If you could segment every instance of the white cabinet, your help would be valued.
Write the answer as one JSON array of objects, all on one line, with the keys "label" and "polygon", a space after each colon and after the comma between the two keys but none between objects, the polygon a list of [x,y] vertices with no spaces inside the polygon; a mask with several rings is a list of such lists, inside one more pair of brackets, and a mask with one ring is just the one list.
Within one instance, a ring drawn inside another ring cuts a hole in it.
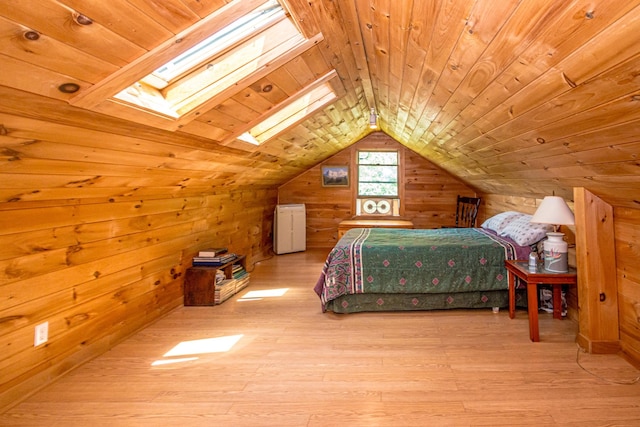
[{"label": "white cabinet", "polygon": [[306,213],[304,204],[286,204],[284,205],[277,205],[274,214],[274,253],[281,254],[303,251],[306,249]]}]

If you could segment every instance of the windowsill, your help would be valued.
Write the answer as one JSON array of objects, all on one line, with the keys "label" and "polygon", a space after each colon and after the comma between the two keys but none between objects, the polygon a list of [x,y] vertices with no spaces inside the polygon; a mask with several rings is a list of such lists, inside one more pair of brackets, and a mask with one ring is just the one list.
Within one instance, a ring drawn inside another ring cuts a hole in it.
[{"label": "windowsill", "polygon": [[358,228],[387,228],[410,229],[414,229],[414,224],[409,220],[387,219],[380,218],[378,219],[359,219],[345,220],[341,221],[338,227],[338,238],[342,237],[349,229]]}]

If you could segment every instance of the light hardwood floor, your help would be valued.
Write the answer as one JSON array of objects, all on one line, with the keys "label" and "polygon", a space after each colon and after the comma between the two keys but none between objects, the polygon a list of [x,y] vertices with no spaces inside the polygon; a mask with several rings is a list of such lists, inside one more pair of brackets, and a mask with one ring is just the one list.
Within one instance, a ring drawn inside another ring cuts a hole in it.
[{"label": "light hardwood floor", "polygon": [[[640,372],[618,356],[579,354],[575,343],[576,323],[541,314],[539,343],[529,342],[526,310],[520,310],[512,321],[505,309],[494,315],[490,310],[463,310],[399,313],[366,313],[342,315],[321,312],[319,300],[312,290],[328,251],[309,250],[303,253],[281,255],[259,263],[252,272],[251,285],[236,297],[216,307],[181,307],[98,358],[78,368],[0,416],[0,426],[328,426],[533,425],[640,425],[640,384],[622,384],[637,377]],[[249,292],[284,290],[281,296],[242,298]],[[190,342],[200,345],[182,352],[168,352]],[[220,343],[231,343],[227,351],[219,348]]]}]

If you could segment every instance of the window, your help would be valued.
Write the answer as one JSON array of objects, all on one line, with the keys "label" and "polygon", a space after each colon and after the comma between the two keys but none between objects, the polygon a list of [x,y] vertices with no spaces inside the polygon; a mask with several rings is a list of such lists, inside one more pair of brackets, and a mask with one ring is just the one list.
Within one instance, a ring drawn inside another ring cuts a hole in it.
[{"label": "window", "polygon": [[221,96],[240,81],[248,81],[260,70],[274,64],[275,60],[306,41],[290,20],[277,0],[265,0],[262,5],[223,27],[195,46],[167,62],[137,82],[114,96],[117,101],[146,109],[174,119],[179,119],[191,113],[216,96]]},{"label": "window", "polygon": [[358,197],[398,197],[398,151],[358,151]]},{"label": "window", "polygon": [[187,51],[175,58],[141,80],[159,90],[165,89],[174,79],[186,73],[209,58],[213,58],[247,38],[252,36],[260,30],[280,20],[285,17],[284,11],[278,2],[274,0],[270,0],[257,9],[233,22]]},{"label": "window", "polygon": [[238,139],[256,145],[258,145],[268,140],[281,133],[288,128],[302,121],[318,110],[324,107],[335,100],[337,96],[329,80],[337,76],[334,70],[322,78],[310,85],[298,94],[293,96],[281,105],[276,107],[249,130],[238,136]]},{"label": "window", "polygon": [[[146,61],[138,61],[140,69],[137,73],[129,70],[128,74],[142,76],[134,85],[124,88],[112,97],[114,105],[135,109],[139,112],[149,113],[166,129],[177,130],[234,95],[242,88],[266,77],[271,71],[287,63],[318,43],[323,37],[321,32],[307,39],[300,31],[291,16],[278,0],[235,0],[222,7],[220,13],[199,31],[211,35],[197,43],[195,35],[185,51],[178,50],[175,43],[161,48]],[[338,99],[344,88],[335,71],[331,71],[267,110],[260,112],[248,122],[234,124],[235,132],[231,132],[219,143],[250,150],[303,121],[311,115]],[[152,70],[146,69],[157,61],[156,56],[167,57]],[[177,55],[169,56],[169,50]]]},{"label": "window", "polygon": [[399,155],[397,151],[357,151],[357,168],[358,174],[356,208],[356,215],[387,216],[399,216],[400,201],[399,196]]}]

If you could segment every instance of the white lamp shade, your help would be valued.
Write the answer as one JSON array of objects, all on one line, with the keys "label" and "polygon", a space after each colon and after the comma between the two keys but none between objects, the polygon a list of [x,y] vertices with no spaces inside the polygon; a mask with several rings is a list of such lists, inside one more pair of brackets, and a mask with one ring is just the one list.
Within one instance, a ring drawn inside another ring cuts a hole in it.
[{"label": "white lamp shade", "polygon": [[562,197],[556,196],[546,196],[529,222],[558,225],[571,225],[575,224],[574,215]]}]

